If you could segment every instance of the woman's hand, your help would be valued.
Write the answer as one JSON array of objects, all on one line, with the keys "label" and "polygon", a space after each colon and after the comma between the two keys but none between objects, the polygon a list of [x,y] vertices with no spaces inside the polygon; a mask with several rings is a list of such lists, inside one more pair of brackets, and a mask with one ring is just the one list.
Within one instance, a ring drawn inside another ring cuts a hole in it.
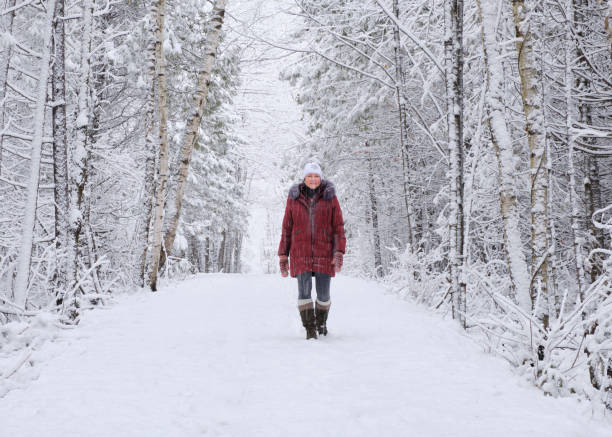
[{"label": "woman's hand", "polygon": [[343,256],[342,252],[335,252],[331,263],[335,268],[335,272],[341,272],[341,270],[343,262]]},{"label": "woman's hand", "polygon": [[279,260],[280,270],[282,277],[287,277],[289,272],[289,269],[288,256],[281,255],[280,257],[279,255]]}]

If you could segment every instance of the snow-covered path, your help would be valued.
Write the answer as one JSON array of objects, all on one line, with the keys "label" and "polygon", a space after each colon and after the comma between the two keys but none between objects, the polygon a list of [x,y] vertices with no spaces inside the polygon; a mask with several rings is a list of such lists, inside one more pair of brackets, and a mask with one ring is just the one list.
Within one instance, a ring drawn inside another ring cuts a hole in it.
[{"label": "snow-covered path", "polygon": [[0,400],[0,435],[21,437],[170,436],[284,436],[455,436],[546,436],[611,436],[612,431],[605,423],[590,419],[575,400],[546,398],[511,374],[504,362],[487,355],[449,323],[411,304],[385,294],[374,284],[341,276],[332,281],[332,308],[329,322],[330,336],[316,341],[305,341],[297,312],[294,280],[262,275],[218,275],[203,275],[153,294],[145,293],[119,298],[117,306],[88,313],[79,328],[66,334],[65,340],[44,346],[55,356],[42,365],[39,378],[22,390],[14,390]]}]

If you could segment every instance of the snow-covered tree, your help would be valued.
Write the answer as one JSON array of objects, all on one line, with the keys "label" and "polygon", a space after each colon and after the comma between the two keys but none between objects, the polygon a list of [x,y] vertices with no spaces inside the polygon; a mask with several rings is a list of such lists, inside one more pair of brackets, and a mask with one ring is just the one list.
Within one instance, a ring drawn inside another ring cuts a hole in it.
[{"label": "snow-covered tree", "polygon": [[[391,286],[437,309],[452,312],[467,328],[491,339],[500,353],[533,376],[534,383],[553,395],[585,390],[594,399],[607,383],[593,383],[591,388],[578,387],[573,375],[606,375],[606,357],[583,361],[579,370],[571,362],[577,355],[593,356],[581,340],[609,322],[592,302],[595,285],[602,281],[609,237],[591,218],[610,201],[609,176],[606,171],[610,143],[610,68],[605,6],[589,0],[549,1],[477,2],[395,0],[367,2],[322,0],[298,3],[295,12],[303,17],[303,28],[294,35],[304,42],[298,59],[284,74],[299,88],[299,98],[313,138],[301,157],[319,156],[325,172],[335,178],[347,210],[348,266],[375,276],[382,265]],[[501,338],[513,338],[513,342],[494,342]],[[466,300],[459,299],[464,285]]]}]

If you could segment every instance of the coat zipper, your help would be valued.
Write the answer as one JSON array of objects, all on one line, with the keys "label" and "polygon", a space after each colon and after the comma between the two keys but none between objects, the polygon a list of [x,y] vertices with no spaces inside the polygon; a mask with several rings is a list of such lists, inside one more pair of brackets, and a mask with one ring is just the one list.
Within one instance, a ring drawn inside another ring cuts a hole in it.
[{"label": "coat zipper", "polygon": [[311,234],[311,269],[314,267],[314,243],[313,239],[314,233],[313,210],[313,208],[315,200],[313,197],[311,200],[310,198],[309,213],[309,219]]}]

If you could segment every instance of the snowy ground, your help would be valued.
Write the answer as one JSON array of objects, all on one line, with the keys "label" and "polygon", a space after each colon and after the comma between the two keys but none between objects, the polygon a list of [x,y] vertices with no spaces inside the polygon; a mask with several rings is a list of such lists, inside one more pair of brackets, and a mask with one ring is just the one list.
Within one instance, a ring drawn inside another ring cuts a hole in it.
[{"label": "snowy ground", "polygon": [[374,284],[341,276],[332,281],[332,308],[329,322],[330,336],[316,341],[305,341],[296,310],[295,280],[263,275],[205,275],[167,288],[156,294],[144,293],[121,297],[113,307],[86,314],[79,328],[44,346],[50,358],[42,365],[38,379],[0,399],[0,436],[92,437],[101,436],[239,436],[420,436],[552,436],[612,436],[611,425],[589,417],[586,407],[570,399],[550,399],[512,375],[504,362],[485,354],[450,323],[385,293]]}]

